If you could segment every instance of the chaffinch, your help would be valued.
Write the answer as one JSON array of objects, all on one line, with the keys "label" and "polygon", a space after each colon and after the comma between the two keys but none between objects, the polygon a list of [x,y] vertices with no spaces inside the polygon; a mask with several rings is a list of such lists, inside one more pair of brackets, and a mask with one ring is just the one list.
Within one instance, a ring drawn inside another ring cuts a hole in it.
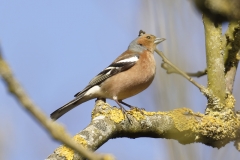
[{"label": "chaffinch", "polygon": [[115,101],[120,107],[124,115],[125,111],[121,104],[123,104],[131,108],[132,106],[122,101],[123,100],[139,93],[144,90],[150,85],[154,78],[156,69],[155,60],[153,54],[157,44],[158,44],[165,40],[164,38],[158,38],[153,35],[141,33],[142,31],[139,32],[139,37],[132,41],[128,47],[129,48],[116,59],[106,68],[91,80],[87,86],[81,91],[76,94],[74,99],[60,108],[55,111],[50,115],[53,120],[59,119],[58,118],[75,107],[87,101],[95,98],[102,99],[111,99]]}]

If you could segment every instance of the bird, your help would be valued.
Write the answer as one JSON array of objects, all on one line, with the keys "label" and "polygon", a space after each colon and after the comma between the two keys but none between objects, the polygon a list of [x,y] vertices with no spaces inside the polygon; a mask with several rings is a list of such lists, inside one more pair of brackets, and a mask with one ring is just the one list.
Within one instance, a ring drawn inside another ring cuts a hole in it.
[{"label": "bird", "polygon": [[165,38],[158,38],[155,36],[150,34],[146,34],[141,29],[139,32],[139,36],[131,42],[126,51],[124,52],[118,57],[107,67],[91,80],[87,86],[83,90],[79,92],[74,95],[75,98],[58,109],[53,112],[50,116],[52,120],[56,120],[66,113],[74,108],[79,105],[85,102],[96,98],[99,99],[110,99],[115,101],[118,104],[124,115],[126,111],[121,104],[131,108],[135,108],[121,100],[131,97],[141,92],[147,88],[152,82],[154,78],[156,70],[156,66],[154,56],[154,50],[158,44],[165,40]]}]

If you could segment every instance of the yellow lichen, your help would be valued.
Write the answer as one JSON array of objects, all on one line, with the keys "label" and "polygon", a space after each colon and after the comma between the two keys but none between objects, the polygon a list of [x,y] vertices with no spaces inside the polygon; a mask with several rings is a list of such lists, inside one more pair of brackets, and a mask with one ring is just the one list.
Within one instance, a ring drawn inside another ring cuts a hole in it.
[{"label": "yellow lichen", "polygon": [[191,130],[196,133],[199,134],[205,135],[206,137],[210,137],[216,140],[220,140],[229,137],[227,138],[232,138],[236,137],[236,132],[235,127],[236,129],[239,125],[239,121],[235,117],[231,116],[231,119],[222,118],[223,116],[219,111],[217,116],[215,113],[215,116],[209,115],[205,115],[198,113],[193,113],[192,110],[185,108],[180,108],[166,113],[173,119],[176,128],[180,131],[184,131]]},{"label": "yellow lichen", "polygon": [[207,115],[203,117],[200,126],[199,124],[199,128],[200,134],[201,132],[203,136],[204,135],[208,137],[211,137],[217,140],[222,139],[225,134],[221,134],[219,133],[224,133],[225,127],[225,126],[222,120],[221,119],[210,116],[207,116]]},{"label": "yellow lichen", "polygon": [[145,114],[143,113],[147,111],[136,109],[138,108],[135,108],[133,109],[127,112],[129,113],[126,114],[130,114],[137,120],[141,120],[145,119]]},{"label": "yellow lichen", "polygon": [[[69,148],[64,145],[61,146],[55,150],[55,153],[61,156],[66,158],[66,160],[72,160],[74,155],[74,151],[73,150]],[[87,141],[79,135],[75,135],[73,138],[73,139],[76,143],[80,144],[84,147],[88,146],[87,145]]]},{"label": "yellow lichen", "polygon": [[[99,116],[103,116],[108,117],[116,123],[119,123],[124,120],[124,116],[121,110],[117,108],[109,108],[111,109],[101,110],[102,111],[95,113],[96,112],[92,112],[92,119],[93,119]],[[104,108],[106,107],[105,105]]]},{"label": "yellow lichen", "polygon": [[99,113],[93,113],[92,111],[92,120],[100,115]]},{"label": "yellow lichen", "polygon": [[196,123],[198,122],[196,118],[195,119],[195,114],[190,109],[186,108],[178,108],[180,109],[176,109],[172,111],[165,113],[168,115],[173,119],[176,129],[178,129],[179,131],[194,130],[192,131],[196,130]]},{"label": "yellow lichen", "polygon": [[[102,101],[96,101],[95,108],[92,112],[92,119],[93,119],[99,116],[103,116],[108,117],[116,123],[118,123],[122,122],[125,118],[125,117],[120,109],[115,107],[112,107],[108,104]],[[148,116],[152,116],[158,114],[164,114],[164,112],[148,112],[144,110],[139,110],[141,109],[134,108],[134,109],[127,111],[126,115],[127,114],[128,114],[132,115],[137,121],[145,119],[145,115]]]},{"label": "yellow lichen", "polygon": [[[220,112],[219,115],[215,117],[206,115],[202,118],[201,122],[198,126],[199,132],[204,135],[208,137],[211,137],[216,140],[220,140],[228,137],[229,138],[235,138],[236,136],[236,128],[240,128],[239,127],[240,124],[238,119],[230,114],[228,114],[224,117]],[[229,116],[232,118],[227,118]]]},{"label": "yellow lichen", "polygon": [[225,100],[226,107],[231,109],[234,108],[236,100],[235,100],[234,96],[229,94]]},{"label": "yellow lichen", "polygon": [[107,116],[110,116],[108,117],[116,123],[119,123],[124,120],[124,116],[121,110],[117,109],[118,108],[114,108],[110,110],[111,111],[107,113]]},{"label": "yellow lichen", "polygon": [[106,104],[104,105],[102,107],[103,110],[107,109],[108,106],[106,105],[108,103],[104,103]]},{"label": "yellow lichen", "polygon": [[55,152],[56,154],[66,158],[66,160],[72,160],[74,155],[74,151],[73,150],[69,148],[64,145],[61,146],[55,150]]},{"label": "yellow lichen", "polygon": [[78,134],[74,136],[73,139],[75,141],[79,144],[80,144],[84,147],[87,147],[87,141],[79,135]]},{"label": "yellow lichen", "polygon": [[151,116],[158,114],[161,115],[166,113],[163,112],[159,112],[161,111],[155,112],[151,112],[143,111],[144,115]]},{"label": "yellow lichen", "polygon": [[212,103],[212,106],[208,105],[208,107],[206,110],[205,114],[206,114],[198,125],[199,132],[208,137],[211,137],[216,140],[220,140],[226,138],[235,138],[237,133],[236,132],[236,128],[239,128],[240,123],[235,114],[233,109],[235,105],[235,100],[233,96],[234,95],[228,94],[225,99],[225,106],[224,104],[216,103]]}]

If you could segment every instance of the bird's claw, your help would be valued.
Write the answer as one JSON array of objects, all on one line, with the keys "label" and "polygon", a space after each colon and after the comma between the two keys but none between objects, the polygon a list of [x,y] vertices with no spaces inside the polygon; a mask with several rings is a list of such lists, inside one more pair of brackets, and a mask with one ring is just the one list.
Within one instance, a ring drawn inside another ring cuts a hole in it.
[{"label": "bird's claw", "polygon": [[126,117],[131,125],[133,123],[131,119],[130,117],[129,119],[129,116],[126,110],[122,107],[121,108],[122,114],[123,114],[125,119]]},{"label": "bird's claw", "polygon": [[141,112],[141,114],[144,114],[143,110],[144,112],[145,110],[145,108],[140,108],[133,106],[132,107],[131,105],[130,110],[135,110]]}]

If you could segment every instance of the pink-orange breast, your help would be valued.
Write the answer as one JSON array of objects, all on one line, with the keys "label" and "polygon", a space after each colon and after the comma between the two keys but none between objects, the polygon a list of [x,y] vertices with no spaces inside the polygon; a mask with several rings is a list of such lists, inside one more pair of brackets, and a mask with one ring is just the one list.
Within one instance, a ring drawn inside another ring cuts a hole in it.
[{"label": "pink-orange breast", "polygon": [[109,99],[113,99],[113,96],[117,96],[118,100],[126,99],[127,98],[135,95],[144,90],[150,85],[154,78],[156,69],[154,57],[152,52],[146,51],[140,55],[139,59],[133,67],[112,77],[108,79],[104,82],[103,83],[101,87],[103,92],[105,92]]}]

